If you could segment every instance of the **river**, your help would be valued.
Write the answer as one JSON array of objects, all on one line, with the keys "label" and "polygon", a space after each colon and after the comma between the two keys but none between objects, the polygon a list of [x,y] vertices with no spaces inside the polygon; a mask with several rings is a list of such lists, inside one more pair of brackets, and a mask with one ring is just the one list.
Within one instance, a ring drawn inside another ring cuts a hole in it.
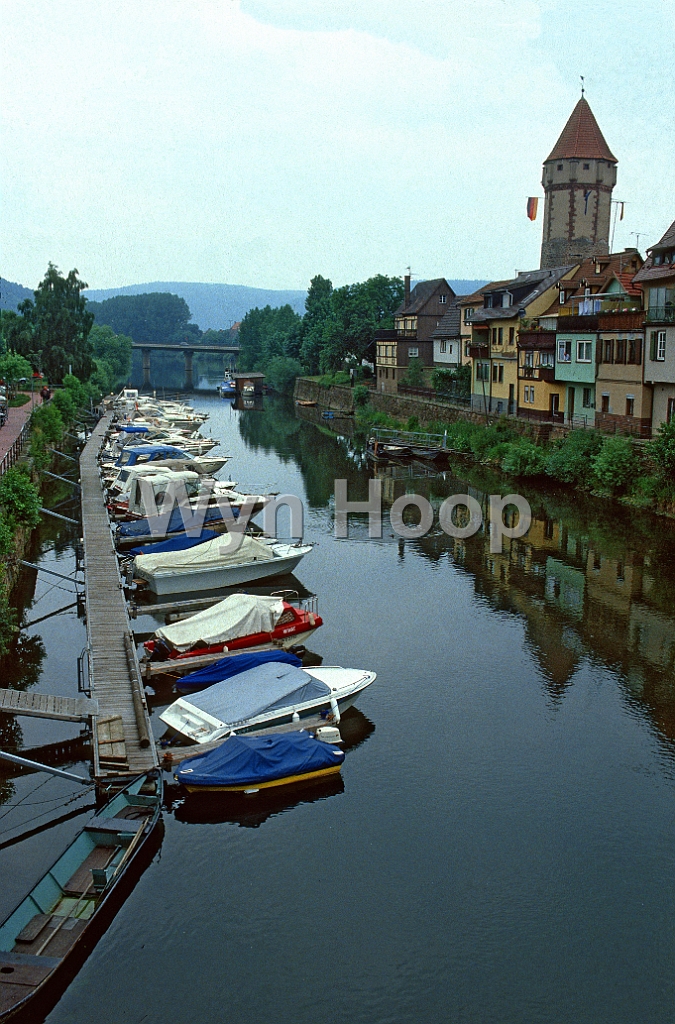
[{"label": "river", "polygon": [[[233,458],[224,471],[243,488],[297,494],[305,504],[305,539],[316,545],[295,572],[303,587],[317,595],[324,624],[310,642],[326,663],[368,668],[379,674],[348,720],[349,747],[340,779],[301,793],[231,799],[184,797],[168,777],[162,849],[47,1019],[52,1024],[233,1022],[291,1024],[418,1024],[627,1024],[672,1022],[675,1002],[675,894],[672,869],[675,844],[675,524],[560,489],[523,489],[535,516],[529,534],[491,555],[485,533],[458,542],[435,528],[426,538],[404,542],[385,527],[382,540],[368,539],[365,516],[354,517],[349,540],[337,540],[333,531],[333,479],[347,478],[350,500],[367,498],[370,470],[358,442],[307,420],[316,414],[267,397],[262,410],[237,411],[214,397],[199,395],[194,404],[211,412],[207,426]],[[62,693],[76,693],[76,658],[86,641],[83,623],[73,608],[24,630],[11,670],[13,684]],[[68,782],[6,772],[0,776],[0,812],[6,836],[18,833],[38,813],[62,814],[92,799]],[[401,467],[379,469],[386,504],[407,491],[425,495],[437,510],[445,496],[468,491],[478,498],[514,487],[486,470],[458,462],[442,475]],[[0,852],[3,918],[82,824],[81,816]],[[80,727],[21,718],[0,723],[2,743],[26,747],[77,737]],[[71,528],[54,520],[35,535],[33,557],[68,574],[75,566]],[[18,594],[25,620],[32,621],[74,598],[52,587],[58,580],[25,572]],[[154,695],[153,727],[159,737],[162,695]]]}]

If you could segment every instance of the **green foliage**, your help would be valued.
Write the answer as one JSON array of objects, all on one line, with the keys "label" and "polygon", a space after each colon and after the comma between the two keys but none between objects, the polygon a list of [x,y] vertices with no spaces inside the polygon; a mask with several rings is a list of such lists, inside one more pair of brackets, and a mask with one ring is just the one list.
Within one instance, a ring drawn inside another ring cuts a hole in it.
[{"label": "green foliage", "polygon": [[30,380],[33,371],[30,362],[22,356],[11,352],[8,352],[0,357],[0,379],[10,383],[14,383],[22,378],[27,378]]},{"label": "green foliage", "polygon": [[301,319],[289,304],[282,307],[272,309],[269,305],[262,309],[256,308],[249,311],[241,322],[239,333],[240,352],[239,361],[240,368],[245,371],[257,371],[267,373],[270,361],[280,357],[292,359],[296,358],[300,343]]},{"label": "green foliage", "polygon": [[9,408],[14,408],[23,406],[31,401],[30,395],[24,393],[20,393],[12,397],[7,404]]},{"label": "green foliage", "polygon": [[73,398],[71,391],[67,388],[63,388],[54,392],[52,402],[60,414],[63,420],[66,425],[70,424],[75,418],[77,411],[77,405]]},{"label": "green foliage", "polygon": [[302,321],[300,352],[300,357],[311,373],[318,373],[320,366],[320,358],[323,345],[323,336],[324,326],[331,316],[331,298],[333,289],[331,281],[318,275],[311,280],[305,304],[305,314]]},{"label": "green foliage", "polygon": [[[501,421],[487,427],[474,428],[470,440],[470,449],[479,461],[489,457],[490,450],[502,442],[508,442],[518,437],[515,432]],[[497,457],[501,457],[501,451],[497,453]]]},{"label": "green foliage", "polygon": [[22,525],[32,528],[39,522],[39,510],[40,502],[37,488],[32,484],[27,471],[23,465],[18,465],[11,468],[0,477],[0,507],[8,524]]},{"label": "green foliage", "polygon": [[438,368],[434,370],[431,377],[432,387],[441,394],[453,394],[459,397],[469,397],[471,389],[471,367],[468,363],[454,369],[444,368]]},{"label": "green foliage", "polygon": [[16,350],[44,372],[51,382],[60,383],[72,366],[72,372],[82,379],[88,380],[93,370],[92,349],[88,337],[94,319],[93,314],[87,308],[87,302],[81,293],[88,285],[79,279],[77,270],[72,270],[65,278],[51,262],[45,277],[34,293],[35,301],[27,299],[19,305],[19,310],[27,324],[24,331],[25,343],[31,347],[27,351],[17,346]]},{"label": "green foliage", "polygon": [[501,459],[501,467],[503,471],[515,476],[537,476],[545,474],[546,454],[542,447],[523,439],[509,444]]},{"label": "green foliage", "polygon": [[624,492],[638,472],[638,461],[631,441],[628,437],[614,436],[605,438],[599,451],[591,461],[594,472],[600,484],[613,493]]},{"label": "green foliage", "polygon": [[411,431],[419,431],[419,421],[418,417],[413,415],[409,417],[406,423],[406,430]]},{"label": "green foliage", "polygon": [[370,396],[370,389],[366,386],[362,384],[357,384],[353,390],[353,399],[355,407],[362,407],[368,403]]},{"label": "green foliage", "polygon": [[63,435],[64,425],[63,419],[56,406],[51,401],[49,404],[35,407],[31,417],[31,427],[33,431],[39,430],[47,442],[53,444],[59,441]]},{"label": "green foliage", "polygon": [[297,360],[286,356],[276,356],[271,359],[267,366],[267,380],[271,388],[280,393],[288,393],[292,390],[295,379],[302,374],[302,366]]},{"label": "green foliage", "polygon": [[561,482],[579,485],[590,485],[592,481],[592,473],[591,460],[600,450],[602,443],[602,435],[593,430],[572,430],[563,440],[553,444],[549,449],[546,461],[546,474]]},{"label": "green foliage", "polygon": [[402,379],[402,383],[418,388],[423,386],[424,382],[424,373],[423,369],[424,365],[418,357],[414,357],[409,360],[408,368]]},{"label": "green foliage", "polygon": [[662,424],[657,435],[649,445],[649,453],[658,468],[660,475],[669,480],[675,480],[675,421],[671,420],[670,422]]},{"label": "green foliage", "polygon": [[132,360],[132,338],[122,334],[116,334],[110,326],[94,324],[91,330],[89,338],[91,342],[96,368],[92,377],[92,381],[98,388],[103,395],[119,391],[128,380],[131,372]]},{"label": "green foliage", "polygon": [[333,373],[326,373],[319,378],[318,383],[321,388],[327,389],[333,386],[348,386],[350,383],[350,374],[346,371],[340,370]]},{"label": "green foliage", "polygon": [[129,336],[137,343],[179,344],[183,342],[194,342],[202,336],[198,325],[190,323],[191,313],[188,305],[184,299],[170,293],[148,293],[139,295],[118,295],[100,302],[90,302],[89,307],[98,326],[108,325],[115,335]]},{"label": "green foliage", "polygon": [[[0,310],[0,353],[11,352],[21,353],[33,351],[32,338],[32,329],[25,317],[12,310]],[[18,376],[25,376],[24,373]]]}]

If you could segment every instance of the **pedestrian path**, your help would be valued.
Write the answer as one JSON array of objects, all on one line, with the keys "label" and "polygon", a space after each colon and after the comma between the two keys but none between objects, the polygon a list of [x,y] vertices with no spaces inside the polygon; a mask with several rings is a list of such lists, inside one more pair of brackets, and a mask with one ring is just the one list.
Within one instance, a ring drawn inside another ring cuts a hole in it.
[{"label": "pedestrian path", "polygon": [[30,401],[21,407],[9,408],[7,421],[0,429],[0,474],[9,466],[3,466],[3,461],[19,437],[32,412],[33,407],[41,403],[41,397],[36,393],[33,397],[34,405]]}]

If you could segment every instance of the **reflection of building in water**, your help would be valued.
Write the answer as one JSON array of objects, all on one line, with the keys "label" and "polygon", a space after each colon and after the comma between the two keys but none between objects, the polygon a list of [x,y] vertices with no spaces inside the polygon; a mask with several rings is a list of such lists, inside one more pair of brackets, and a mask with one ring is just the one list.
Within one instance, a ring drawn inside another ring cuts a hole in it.
[{"label": "reflection of building in water", "polygon": [[[410,543],[421,554],[437,562],[443,548],[456,565],[473,575],[476,593],[496,608],[523,616],[527,646],[539,665],[550,696],[562,697],[584,657],[595,657],[618,672],[627,693],[640,704],[667,737],[675,740],[675,622],[670,612],[669,582],[654,576],[649,556],[608,531],[607,546],[612,545],[611,555],[603,553],[603,534],[599,529],[597,541],[590,522],[588,535],[567,526],[564,520],[535,517],[526,537],[504,541],[502,553],[489,552],[489,537],[483,532],[464,540],[446,538],[437,531],[431,544],[428,538]],[[473,492],[484,508],[486,497]]]}]

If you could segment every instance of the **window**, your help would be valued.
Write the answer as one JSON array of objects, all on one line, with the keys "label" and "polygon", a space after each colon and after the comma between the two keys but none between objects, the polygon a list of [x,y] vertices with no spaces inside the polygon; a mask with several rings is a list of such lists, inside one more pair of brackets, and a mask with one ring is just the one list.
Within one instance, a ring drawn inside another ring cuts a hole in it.
[{"label": "window", "polygon": [[583,169],[586,170],[590,169],[590,164],[588,163],[584,163],[583,165]]},{"label": "window", "polygon": [[544,351],[539,353],[540,366],[545,367],[554,367],[554,351]]},{"label": "window", "polygon": [[466,358],[470,358],[470,342],[466,342],[465,344],[465,348],[464,353]]},{"label": "window", "polygon": [[513,345],[515,341],[515,327],[510,327],[509,330],[509,345]]},{"label": "window", "polygon": [[447,300],[447,295],[443,294],[439,295],[439,303],[444,304],[446,304]]},{"label": "window", "polygon": [[590,363],[592,360],[592,342],[584,341],[579,341],[577,344],[577,362],[581,362]]},{"label": "window", "polygon": [[666,330],[652,331],[650,334],[650,359],[657,361],[664,361],[666,353]]},{"label": "window", "polygon": [[534,351],[526,351],[525,356],[524,365],[527,367],[533,367],[534,363]]},{"label": "window", "polygon": [[563,164],[558,164],[557,166],[557,170],[560,171],[564,170],[563,169]]},{"label": "window", "polygon": [[530,403],[533,404],[535,400],[535,389],[532,385],[530,388]]},{"label": "window", "polygon": [[617,339],[616,346],[616,356],[615,363],[625,363],[625,339]]},{"label": "window", "polygon": [[464,311],[464,324],[469,323],[474,312],[475,311],[473,307],[467,307]]},{"label": "window", "polygon": [[502,308],[508,308],[511,304],[511,295],[507,292],[502,295],[502,303],[501,301]]},{"label": "window", "polygon": [[445,354],[447,350],[447,342],[445,341],[441,341],[440,344],[440,352],[441,354]]},{"label": "window", "polygon": [[583,390],[582,403],[584,408],[593,408],[593,389],[589,388],[584,388]]},{"label": "window", "polygon": [[525,386],[524,391],[524,402],[530,404],[534,403],[534,387]]},{"label": "window", "polygon": [[675,398],[669,398],[668,401],[667,414],[667,418],[668,422],[671,422],[675,416]]},{"label": "window", "polygon": [[640,339],[628,340],[628,349],[627,360],[628,364],[637,365],[641,364],[641,343]]},{"label": "window", "polygon": [[492,308],[493,302],[493,297],[491,294],[487,294],[485,298],[485,308]]},{"label": "window", "polygon": [[609,394],[603,392],[601,399],[601,409],[602,413],[608,414],[610,411]]},{"label": "window", "polygon": [[498,364],[493,364],[492,369],[492,378],[493,382],[498,382]]},{"label": "window", "polygon": [[495,345],[497,344],[497,330],[496,328],[492,328],[491,333],[492,344]]},{"label": "window", "polygon": [[524,401],[525,403],[529,403],[529,387],[525,385],[524,390]]},{"label": "window", "polygon": [[560,304],[565,304],[567,297],[567,293],[563,290],[561,290],[560,293],[559,300]]},{"label": "window", "polygon": [[626,417],[634,417],[634,397],[630,396],[626,396]]},{"label": "window", "polygon": [[498,330],[498,344],[502,346],[503,340],[503,329],[501,326]]},{"label": "window", "polygon": [[388,379],[389,377],[388,368],[385,368],[385,379]]},{"label": "window", "polygon": [[606,363],[612,363],[613,357],[613,341],[610,339],[605,339],[604,344],[604,352],[603,361]]},{"label": "window", "polygon": [[504,366],[503,364],[499,364],[499,369],[498,382],[501,383],[503,382],[504,374]]},{"label": "window", "polygon": [[476,381],[489,381],[489,376],[490,364],[478,362],[476,365]]},{"label": "window", "polygon": [[418,346],[412,347],[412,346],[408,348],[408,358],[417,358],[419,354]]},{"label": "window", "polygon": [[571,363],[571,341],[561,341],[558,342],[558,363]]}]

